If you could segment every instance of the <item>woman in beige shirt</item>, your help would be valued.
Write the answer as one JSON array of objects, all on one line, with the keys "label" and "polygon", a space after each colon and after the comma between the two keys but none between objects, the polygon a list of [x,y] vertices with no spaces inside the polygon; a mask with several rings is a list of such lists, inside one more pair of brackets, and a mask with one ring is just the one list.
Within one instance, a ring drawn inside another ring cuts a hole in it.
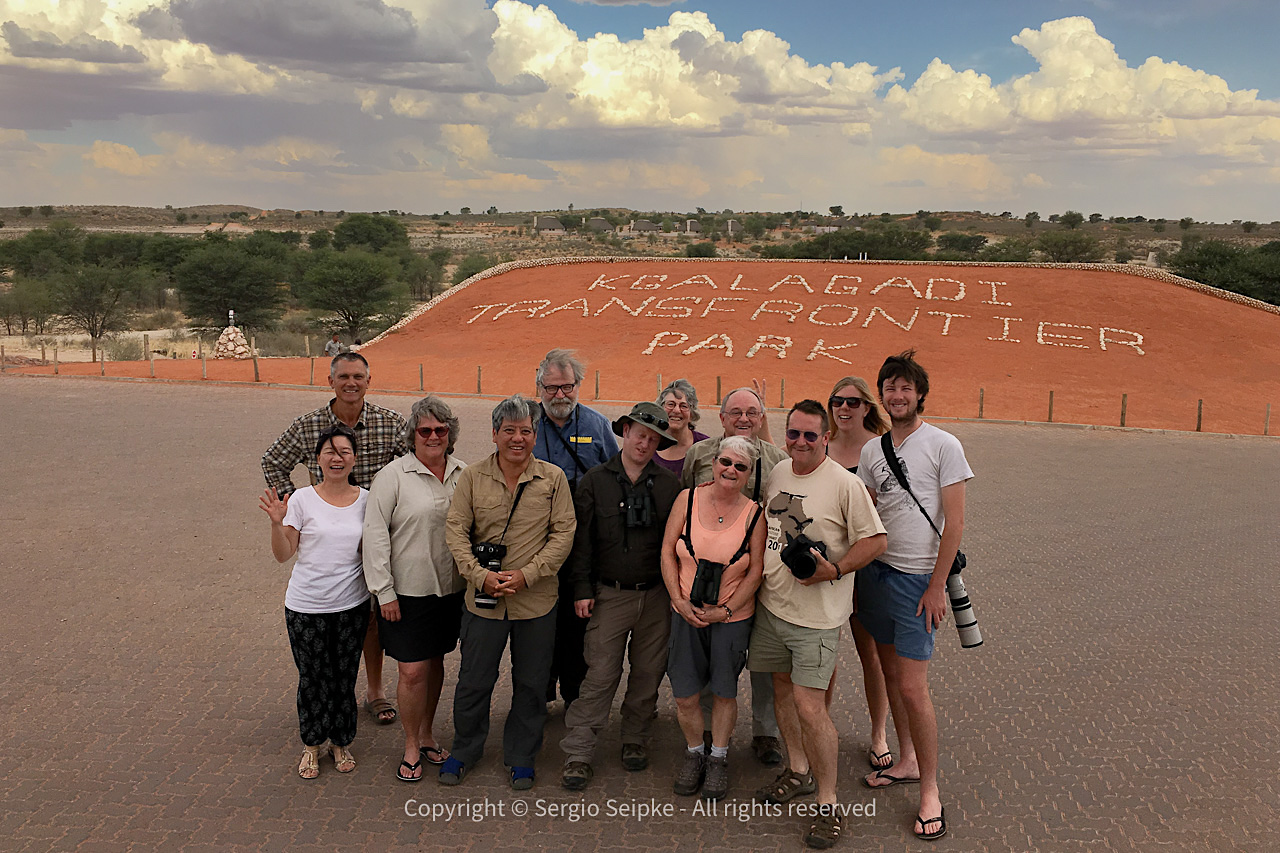
[{"label": "woman in beige shirt", "polygon": [[449,756],[434,737],[433,726],[444,677],[443,656],[457,646],[465,586],[445,541],[445,520],[456,484],[465,464],[452,455],[459,432],[459,421],[441,399],[432,394],[414,404],[408,420],[408,439],[414,451],[391,461],[373,478],[364,525],[363,556],[365,576],[370,592],[377,597],[379,636],[385,652],[398,661],[399,681],[397,695],[405,736],[404,755],[396,776],[407,783],[422,779],[422,761],[439,765]]}]

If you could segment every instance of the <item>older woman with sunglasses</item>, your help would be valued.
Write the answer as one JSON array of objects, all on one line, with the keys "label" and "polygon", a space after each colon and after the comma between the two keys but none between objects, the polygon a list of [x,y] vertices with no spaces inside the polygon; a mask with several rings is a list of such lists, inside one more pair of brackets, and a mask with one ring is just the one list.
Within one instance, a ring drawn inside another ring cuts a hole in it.
[{"label": "older woman with sunglasses", "polygon": [[369,590],[378,598],[378,634],[385,652],[398,662],[398,713],[405,733],[404,752],[396,777],[405,782],[418,782],[423,776],[422,762],[439,765],[449,756],[434,737],[433,727],[444,678],[443,656],[454,649],[458,641],[465,586],[445,540],[445,521],[456,484],[465,464],[451,454],[459,434],[459,422],[444,401],[432,394],[414,404],[407,422],[407,439],[414,451],[389,462],[373,479],[364,528],[364,572]]},{"label": "older woman with sunglasses", "polygon": [[706,439],[707,435],[693,428],[700,419],[697,394],[693,385],[686,379],[680,378],[669,383],[658,396],[657,403],[665,410],[669,425],[668,432],[676,441],[676,445],[657,451],[653,460],[678,476],[682,473],[685,456],[694,443]]},{"label": "older woman with sunglasses", "polygon": [[298,674],[297,708],[304,751],[297,772],[304,780],[319,776],[319,755],[326,742],[339,772],[353,772],[356,760],[348,748],[356,734],[358,712],[354,693],[361,651],[368,623],[369,597],[361,568],[360,544],[368,493],[353,482],[357,450],[354,431],[341,423],[321,432],[315,451],[322,480],[281,499],[273,488],[266,488],[259,504],[271,521],[271,547],[274,558],[281,564],[297,554],[285,596],[285,622]]},{"label": "older woman with sunglasses", "polygon": [[[761,507],[741,492],[759,453],[755,445],[742,436],[731,436],[720,442],[710,482],[682,492],[675,501],[666,527],[661,558],[663,578],[671,599],[673,613],[667,670],[687,748],[673,791],[686,797],[700,791],[704,799],[717,800],[725,796],[729,787],[727,763],[728,741],[737,720],[737,681],[745,664],[754,613],[755,594],[761,582],[767,524],[760,523]],[[705,751],[700,693],[708,685],[713,696],[710,756]]]},{"label": "older woman with sunglasses", "polygon": [[[830,424],[828,456],[851,472],[856,472],[863,445],[888,431],[889,424],[865,381],[858,377],[849,376],[841,379],[835,384],[828,401]],[[864,683],[872,729],[868,760],[874,770],[883,770],[893,767],[894,759],[887,743],[887,724],[890,710],[888,696],[874,640],[855,616],[850,619],[850,626],[863,670]],[[828,689],[828,704],[834,696],[834,675],[832,687]]]}]

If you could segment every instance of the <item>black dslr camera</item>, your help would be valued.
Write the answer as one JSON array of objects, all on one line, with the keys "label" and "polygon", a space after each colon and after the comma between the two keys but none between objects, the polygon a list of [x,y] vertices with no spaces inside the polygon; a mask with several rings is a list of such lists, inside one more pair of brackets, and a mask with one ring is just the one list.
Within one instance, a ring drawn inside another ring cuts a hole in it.
[{"label": "black dslr camera", "polygon": [[816,549],[825,557],[827,553],[825,543],[812,540],[802,533],[790,540],[786,546],[781,550],[780,557],[796,579],[803,580],[810,578],[816,573],[817,563],[809,549]]},{"label": "black dslr camera", "polygon": [[690,590],[690,602],[697,607],[715,606],[719,603],[721,579],[725,564],[698,558],[696,573]]},{"label": "black dslr camera", "polygon": [[[495,572],[501,570],[501,563],[507,553],[507,547],[503,544],[482,542],[473,544],[471,548],[473,555],[484,568],[491,572]],[[476,590],[474,601],[477,608],[486,609],[494,609],[497,605],[497,599],[485,593],[482,587]]]}]

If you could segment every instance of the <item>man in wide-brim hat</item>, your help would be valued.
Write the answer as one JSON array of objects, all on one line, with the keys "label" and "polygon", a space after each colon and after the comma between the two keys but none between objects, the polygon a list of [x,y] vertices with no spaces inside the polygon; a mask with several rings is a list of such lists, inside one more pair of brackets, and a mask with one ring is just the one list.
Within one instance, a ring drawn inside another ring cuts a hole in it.
[{"label": "man in wide-brim hat", "polygon": [[584,642],[584,654],[588,669],[579,697],[566,711],[567,733],[560,745],[566,756],[561,785],[570,790],[582,790],[591,782],[593,753],[599,732],[606,724],[629,647],[630,672],[621,709],[621,762],[628,771],[644,770],[648,764],[647,749],[660,684],[665,672],[670,625],[670,600],[661,576],[660,555],[666,522],[680,487],[675,475],[652,460],[657,450],[677,443],[669,434],[666,412],[654,403],[642,402],[612,423],[613,431],[622,438],[620,452],[584,475],[574,496],[578,523],[573,550],[566,566],[571,578],[576,616],[589,619]]}]

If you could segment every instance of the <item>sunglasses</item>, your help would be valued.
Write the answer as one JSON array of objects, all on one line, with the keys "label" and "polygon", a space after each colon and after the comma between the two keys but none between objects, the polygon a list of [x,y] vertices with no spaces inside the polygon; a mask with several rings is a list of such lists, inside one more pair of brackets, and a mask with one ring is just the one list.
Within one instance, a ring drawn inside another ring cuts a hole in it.
[{"label": "sunglasses", "polygon": [[849,397],[833,396],[829,398],[829,405],[833,410],[842,406],[847,406],[854,409],[860,408],[865,402],[862,398],[857,396]]},{"label": "sunglasses", "polygon": [[795,429],[787,429],[785,433],[786,439],[790,441],[797,441],[802,435],[807,443],[817,443],[820,434],[812,431],[802,431]]},{"label": "sunglasses", "polygon": [[436,427],[419,427],[415,430],[418,436],[424,439],[428,439],[434,435],[439,438],[446,438],[450,431],[448,426],[438,426]]},{"label": "sunglasses", "polygon": [[750,470],[750,466],[744,463],[734,461],[726,457],[720,456],[716,461],[721,465],[725,467],[731,467],[740,472],[744,473]]}]

